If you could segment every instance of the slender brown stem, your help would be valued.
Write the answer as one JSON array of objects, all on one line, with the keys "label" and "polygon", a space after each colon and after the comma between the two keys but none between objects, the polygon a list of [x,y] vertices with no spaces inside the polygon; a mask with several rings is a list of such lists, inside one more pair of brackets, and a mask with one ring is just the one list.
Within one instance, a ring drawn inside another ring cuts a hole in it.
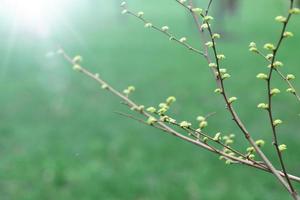
[{"label": "slender brown stem", "polygon": [[[294,191],[291,191],[289,186],[278,172],[273,165],[266,156],[257,145],[253,139],[243,123],[236,112],[232,105],[229,101],[226,93],[225,88],[223,81],[223,80],[220,76],[220,65],[215,41],[213,37],[213,33],[210,25],[208,22],[204,22],[207,24],[208,30],[211,40],[213,43],[212,49],[213,49],[214,58],[216,62],[217,65],[216,70],[218,72],[215,76],[218,87],[220,88],[222,92],[221,93],[225,101],[227,107],[233,119],[237,125],[243,133],[245,137],[248,141],[254,148],[258,154],[262,159],[266,165],[272,172],[278,180],[288,191],[291,195]],[[192,9],[193,8],[186,5],[177,0],[176,0],[177,2],[192,13],[194,13]],[[210,63],[210,58],[206,60]],[[206,15],[202,15],[203,19]],[[208,54],[206,54],[208,58],[209,58]]]},{"label": "slender brown stem", "polygon": [[[297,196],[297,193],[294,188],[291,182],[289,177],[287,176],[287,172],[285,164],[283,160],[283,157],[281,152],[279,148],[278,139],[277,135],[276,124],[274,124],[274,119],[272,109],[273,109],[272,100],[272,94],[271,90],[272,90],[271,85],[273,72],[275,67],[274,66],[274,62],[275,64],[277,54],[284,38],[284,34],[286,30],[287,26],[292,15],[293,14],[288,14],[287,19],[283,22],[283,26],[279,39],[275,48],[273,51],[273,56],[271,61],[269,73],[267,81],[268,101],[268,114],[272,131],[273,137],[273,143],[275,147],[280,163],[282,169],[284,174],[286,175],[286,179],[290,189],[293,196]],[[294,1],[292,0],[290,2],[290,10],[291,8],[292,10]]]},{"label": "slender brown stem", "polygon": [[[194,140],[188,137],[181,134],[170,127],[163,122],[162,122],[158,120],[157,124],[153,124],[155,125],[153,127],[157,128],[174,136],[193,144],[199,147],[203,148],[220,156],[224,156],[225,158],[230,159],[238,163],[252,167],[261,170],[271,173],[274,173],[268,168],[260,166],[262,165],[257,165],[253,162],[235,157],[213,148],[209,146],[209,145],[198,140]],[[115,89],[111,86],[98,75],[93,73],[81,66],[79,71],[88,77],[95,81],[102,86],[106,85],[105,86],[105,89],[121,99],[131,108],[134,107],[138,107],[138,105],[126,96],[121,93]],[[78,64],[73,61],[69,55],[67,55],[61,48],[60,52],[65,59],[72,65]],[[293,180],[300,183],[300,177],[288,174],[289,178]],[[144,111],[139,111],[138,113],[146,117],[150,117],[152,116],[148,113]],[[279,171],[277,172],[284,178],[285,174]],[[135,119],[134,117],[131,119]],[[145,124],[147,123],[142,123]]]}]

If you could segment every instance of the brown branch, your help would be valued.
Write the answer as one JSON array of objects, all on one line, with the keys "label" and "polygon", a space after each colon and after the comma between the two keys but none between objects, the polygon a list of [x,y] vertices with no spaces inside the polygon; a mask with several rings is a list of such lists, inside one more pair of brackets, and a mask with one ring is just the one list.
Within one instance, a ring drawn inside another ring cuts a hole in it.
[{"label": "brown branch", "polygon": [[[282,169],[284,174],[286,175],[286,179],[292,194],[295,199],[297,199],[297,193],[294,188],[288,176],[287,177],[287,172],[286,167],[284,163],[282,154],[279,148],[278,139],[277,135],[276,124],[274,124],[274,119],[272,111],[272,96],[273,96],[271,91],[272,89],[271,87],[272,75],[275,67],[274,64],[275,63],[277,54],[284,38],[284,34],[286,30],[288,24],[291,18],[292,14],[290,13],[289,13],[286,19],[283,23],[283,26],[279,39],[275,48],[273,51],[273,55],[270,66],[269,74],[267,80],[268,103],[268,105],[269,105],[267,109],[273,136],[273,143],[275,147],[280,163]],[[293,5],[294,1],[292,0],[290,2],[290,8],[288,9],[293,9]]]},{"label": "brown branch", "polygon": [[[204,22],[207,24],[208,30],[213,46],[212,46],[214,57],[215,60],[217,65],[216,70],[218,72],[216,76],[215,76],[218,87],[221,89],[221,93],[223,97],[227,107],[233,119],[237,125],[243,133],[245,137],[248,141],[254,148],[258,154],[262,159],[266,165],[272,172],[281,184],[287,189],[290,194],[294,194],[293,193],[289,186],[278,172],[276,169],[266,156],[257,145],[253,139],[243,123],[236,112],[232,105],[229,101],[226,93],[224,84],[223,79],[219,76],[221,75],[220,70],[220,65],[217,52],[215,40],[213,37],[213,33],[210,25],[208,22]],[[192,7],[189,7],[183,3],[182,3],[178,0],[175,1],[177,2],[192,13],[193,13]],[[206,60],[210,63],[210,58]],[[206,16],[202,14],[203,19]],[[206,54],[208,58],[209,56]]]},{"label": "brown branch", "polygon": [[[159,129],[172,135],[197,146],[224,157],[228,159],[230,159],[241,164],[245,165],[261,170],[271,173],[272,173],[270,169],[260,166],[262,165],[257,165],[250,161],[238,158],[227,154],[219,150],[212,148],[208,145],[198,140],[194,140],[188,137],[181,134],[170,127],[164,123],[158,120],[157,123],[160,126],[154,125],[156,126],[152,126]],[[111,86],[98,75],[93,73],[81,66],[74,62],[72,58],[68,55],[61,49],[60,48],[59,53],[72,65],[78,65],[79,67],[78,71],[82,73],[85,75],[95,81],[103,87],[103,85],[105,89],[121,99],[131,108],[134,107],[138,107],[138,105],[126,96],[121,93],[115,89]],[[288,174],[289,178],[293,180],[300,183],[300,177]],[[146,117],[153,117],[148,113],[142,110],[143,111],[136,111],[140,114]],[[286,175],[280,171],[276,171],[280,174],[280,176],[284,177]],[[133,116],[132,119],[136,119]],[[147,124],[145,123],[143,122],[143,124]]]}]

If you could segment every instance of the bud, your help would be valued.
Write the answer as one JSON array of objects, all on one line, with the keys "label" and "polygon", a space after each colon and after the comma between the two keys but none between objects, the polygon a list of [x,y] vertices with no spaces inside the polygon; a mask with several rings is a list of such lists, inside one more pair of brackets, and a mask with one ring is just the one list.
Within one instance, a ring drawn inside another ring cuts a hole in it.
[{"label": "bud", "polygon": [[152,27],[152,23],[145,23],[144,27],[147,28],[151,28]]},{"label": "bud", "polygon": [[264,140],[257,140],[256,143],[258,147],[260,147],[264,146],[265,142]]},{"label": "bud", "polygon": [[197,14],[201,15],[201,14],[203,10],[200,8],[193,8],[192,11]]},{"label": "bud", "polygon": [[220,34],[214,33],[212,36],[213,39],[219,39],[221,37]]},{"label": "bud", "polygon": [[230,97],[228,100],[229,105],[230,104],[237,100],[237,97]]},{"label": "bud", "polygon": [[216,93],[222,93],[222,89],[218,88],[213,91]]},{"label": "bud", "polygon": [[255,152],[255,151],[254,147],[249,147],[245,150],[249,153],[251,153]]},{"label": "bud", "polygon": [[201,121],[199,125],[200,128],[202,129],[208,126],[208,122],[206,121]]},{"label": "bud", "polygon": [[206,42],[205,45],[209,47],[213,47],[214,46],[213,42],[209,41],[210,42]]},{"label": "bud", "polygon": [[141,11],[137,13],[137,16],[141,18],[142,16],[143,18],[144,12]]},{"label": "bud", "polygon": [[124,14],[128,13],[128,11],[129,10],[125,9],[124,10],[123,9],[121,13]]},{"label": "bud", "polygon": [[256,43],[255,42],[251,42],[249,45],[249,48],[253,48],[252,47],[256,48]]},{"label": "bud", "polygon": [[108,89],[108,85],[104,84],[100,87],[103,89]]},{"label": "bud", "polygon": [[182,43],[183,43],[187,41],[187,38],[185,37],[183,37],[178,40]]},{"label": "bud", "polygon": [[295,89],[291,88],[288,88],[286,91],[290,93],[295,94],[296,93]]},{"label": "bud", "polygon": [[124,7],[126,4],[126,2],[124,1],[119,5],[122,7]]},{"label": "bud", "polygon": [[292,74],[288,74],[286,77],[287,80],[294,80],[296,77]]},{"label": "bud", "polygon": [[273,58],[273,54],[267,54],[266,57],[266,59],[271,60]]},{"label": "bud", "polygon": [[155,113],[156,112],[156,108],[152,107],[148,107],[147,110],[147,111],[151,113]]},{"label": "bud", "polygon": [[221,137],[221,132],[218,132],[218,134],[217,132],[213,138],[214,141],[220,141]]},{"label": "bud", "polygon": [[282,16],[279,16],[275,17],[275,20],[279,22],[283,23],[287,22],[287,18]]},{"label": "bud", "polygon": [[225,73],[221,75],[221,77],[223,80],[231,77],[231,75],[227,73]]},{"label": "bud", "polygon": [[270,43],[266,43],[264,46],[265,49],[270,50],[275,50],[275,46],[274,45]]},{"label": "bud", "polygon": [[176,100],[177,99],[173,96],[171,96],[166,99],[166,103],[169,105],[175,102]]},{"label": "bud", "polygon": [[208,28],[208,24],[205,23],[201,25],[201,29],[207,29]]},{"label": "bud", "polygon": [[74,57],[72,61],[74,62],[72,63],[78,63],[82,62],[83,59],[82,58],[80,55],[78,55]]},{"label": "bud", "polygon": [[255,47],[251,47],[250,46],[249,51],[256,53],[258,53],[258,49]]},{"label": "bud", "polygon": [[213,18],[212,16],[206,16],[203,18],[205,22],[207,22],[214,19]]},{"label": "bud", "polygon": [[273,66],[276,68],[284,66],[283,65],[283,63],[279,61],[275,61],[273,64]]},{"label": "bud", "polygon": [[206,121],[206,118],[203,116],[198,116],[197,119],[197,121],[202,122],[202,121]]},{"label": "bud", "polygon": [[277,119],[273,121],[273,126],[277,126],[283,123],[282,120],[278,119]]},{"label": "bud", "polygon": [[270,93],[271,95],[275,95],[280,93],[280,90],[277,88],[273,88]]},{"label": "bud", "polygon": [[133,86],[129,86],[128,89],[129,92],[134,92],[135,91],[135,87]]},{"label": "bud", "polygon": [[270,108],[269,107],[268,104],[264,103],[261,103],[257,105],[257,108],[266,109]]},{"label": "bud", "polygon": [[220,60],[221,60],[225,59],[225,55],[221,54],[220,54],[216,56],[218,57],[217,58]]},{"label": "bud", "polygon": [[190,128],[191,127],[191,123],[190,123],[186,121],[183,121],[179,124],[181,128]]},{"label": "bud", "polygon": [[152,125],[157,122],[157,119],[151,116],[150,116],[147,121],[148,124],[151,125]]},{"label": "bud", "polygon": [[259,79],[267,80],[268,78],[268,76],[267,75],[263,73],[259,73],[259,75],[258,73],[256,77]]},{"label": "bud", "polygon": [[82,68],[80,65],[76,64],[74,65],[73,66],[73,70],[78,71],[80,71]]},{"label": "bud", "polygon": [[162,31],[167,32],[169,29],[169,27],[167,26],[163,26],[161,29]]},{"label": "bud", "polygon": [[292,37],[294,36],[292,32],[286,31],[286,33],[285,31],[283,35],[285,38]]},{"label": "bud", "polygon": [[284,144],[282,144],[278,146],[279,151],[282,152],[286,150],[287,150],[287,146]]},{"label": "bud", "polygon": [[210,62],[209,67],[216,68],[217,66],[217,64],[215,63],[211,63]]},{"label": "bud", "polygon": [[292,14],[300,14],[300,9],[298,8],[293,8],[289,10],[289,13]]}]

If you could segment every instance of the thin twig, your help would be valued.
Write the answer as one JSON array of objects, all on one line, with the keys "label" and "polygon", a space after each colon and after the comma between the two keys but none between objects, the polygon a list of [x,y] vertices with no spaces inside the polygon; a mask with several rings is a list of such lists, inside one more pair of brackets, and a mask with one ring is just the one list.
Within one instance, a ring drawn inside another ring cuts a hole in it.
[{"label": "thin twig", "polygon": [[[292,194],[295,199],[297,198],[297,193],[294,188],[288,176],[287,177],[287,172],[286,167],[284,163],[282,154],[279,148],[277,133],[276,126],[274,123],[274,119],[272,109],[272,94],[271,89],[272,91],[271,85],[273,70],[275,68],[274,65],[275,62],[277,57],[276,57],[280,47],[284,38],[284,34],[286,30],[288,24],[291,18],[292,14],[289,13],[286,19],[283,23],[283,26],[279,39],[275,48],[273,51],[273,55],[270,66],[269,74],[267,80],[267,89],[268,95],[267,93],[268,99],[268,107],[267,109],[273,136],[273,143],[276,149],[280,164],[284,174],[286,175],[286,179]],[[294,1],[292,0],[291,0],[289,9],[293,9],[293,5]]]}]

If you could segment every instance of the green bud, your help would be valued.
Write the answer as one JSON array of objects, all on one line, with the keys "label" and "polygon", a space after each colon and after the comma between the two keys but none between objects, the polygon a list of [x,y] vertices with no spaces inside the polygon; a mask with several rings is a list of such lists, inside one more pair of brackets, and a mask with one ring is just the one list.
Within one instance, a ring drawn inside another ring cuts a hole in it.
[{"label": "green bud", "polygon": [[275,61],[273,64],[273,66],[276,68],[284,66],[283,65],[283,63],[279,61]]},{"label": "green bud", "polygon": [[291,88],[288,88],[286,91],[290,93],[295,94],[296,93],[295,89]]},{"label": "green bud", "polygon": [[292,32],[286,31],[286,33],[285,31],[283,35],[285,38],[292,37],[294,36]]},{"label": "green bud", "polygon": [[225,55],[221,54],[217,55],[217,58],[220,60],[222,60],[226,58]]},{"label": "green bud", "polygon": [[205,22],[207,22],[213,20],[213,17],[211,16],[206,16],[203,18]]},{"label": "green bud", "polygon": [[264,103],[261,103],[257,105],[257,108],[266,109],[270,108],[269,107],[268,104]]},{"label": "green bud", "polygon": [[275,20],[279,22],[284,23],[287,21],[287,18],[282,16],[279,16],[275,17]]},{"label": "green bud", "polygon": [[137,13],[137,15],[139,18],[143,17],[144,13],[144,12],[141,11]]},{"label": "green bud", "polygon": [[256,48],[257,47],[255,42],[251,42],[249,45],[249,48],[253,48],[252,47]]},{"label": "green bud", "polygon": [[187,38],[185,37],[183,37],[178,40],[182,43],[185,43],[187,40]]},{"label": "green bud", "polygon": [[278,146],[279,151],[282,152],[286,150],[287,150],[287,146],[284,144],[282,144]]},{"label": "green bud", "polygon": [[256,143],[258,147],[260,147],[264,146],[265,142],[264,140],[257,140]]},{"label": "green bud", "polygon": [[226,166],[227,165],[228,165],[232,164],[232,161],[228,159],[225,161]]},{"label": "green bud", "polygon": [[151,28],[153,26],[152,23],[145,23],[144,27],[147,28]]},{"label": "green bud", "polygon": [[181,128],[190,128],[192,124],[191,123],[186,121],[183,121],[179,124]]},{"label": "green bud", "polygon": [[272,89],[270,93],[271,95],[275,95],[280,93],[280,90],[277,88],[273,88],[275,89]]},{"label": "green bud", "polygon": [[255,151],[254,147],[249,147],[245,150],[249,153],[254,153]]},{"label": "green bud", "polygon": [[276,49],[274,45],[270,43],[266,43],[264,46],[265,49],[270,50],[275,50]]},{"label": "green bud", "polygon": [[266,80],[268,79],[268,76],[267,75],[263,73],[259,73],[259,75],[258,73],[256,77],[259,79]]},{"label": "green bud", "polygon": [[292,14],[300,14],[300,9],[298,8],[293,8],[289,10],[289,13]]},{"label": "green bud", "polygon": [[152,125],[157,122],[157,119],[151,116],[151,117],[148,118],[147,123],[150,125]]},{"label": "green bud", "polygon": [[209,67],[216,68],[217,66],[217,64],[215,63],[211,63],[210,62]]},{"label": "green bud", "polygon": [[173,96],[171,96],[166,99],[166,103],[169,105],[175,102],[176,100],[177,99]]},{"label": "green bud", "polygon": [[218,132],[218,134],[217,132],[213,138],[214,141],[220,141],[221,139],[221,132]]},{"label": "green bud", "polygon": [[147,111],[151,113],[155,113],[156,112],[156,108],[152,107],[148,107],[147,110]]},{"label": "green bud", "polygon": [[276,126],[277,126],[283,123],[282,120],[278,119],[277,119],[273,121],[273,125]]},{"label": "green bud", "polygon": [[197,14],[200,15],[201,15],[203,10],[200,8],[193,8],[192,11]]},{"label": "green bud", "polygon": [[160,29],[164,32],[166,32],[170,29],[169,28],[168,26],[164,26]]},{"label": "green bud", "polygon": [[100,87],[103,89],[108,89],[108,85],[104,84]]},{"label": "green bud", "polygon": [[286,77],[287,80],[294,80],[296,77],[292,74],[288,74]]},{"label": "green bud", "polygon": [[230,104],[236,101],[237,99],[237,97],[230,97],[228,100],[228,101]]},{"label": "green bud", "polygon": [[213,91],[216,93],[222,93],[222,89],[218,88]]},{"label": "green bud", "polygon": [[214,33],[212,36],[213,39],[219,39],[221,37],[220,34]]},{"label": "green bud", "polygon": [[266,57],[266,59],[271,60],[273,58],[273,54],[267,54]]},{"label": "green bud", "polygon": [[83,59],[82,58],[80,55],[78,55],[74,57],[72,61],[74,62],[72,63],[78,63],[82,62]]},{"label": "green bud", "polygon": [[73,70],[77,71],[81,71],[82,69],[82,68],[79,64],[75,64],[74,66],[73,64]]},{"label": "green bud", "polygon": [[209,47],[213,47],[214,46],[213,42],[209,41],[210,42],[206,42],[205,45]]},{"label": "green bud", "polygon": [[199,125],[200,128],[202,129],[208,126],[208,122],[206,121],[201,121]]},{"label": "green bud", "polygon": [[207,29],[208,28],[208,24],[205,23],[201,25],[201,29]]},{"label": "green bud", "polygon": [[202,122],[202,121],[206,121],[206,118],[202,116],[198,116],[197,119],[197,121]]}]

